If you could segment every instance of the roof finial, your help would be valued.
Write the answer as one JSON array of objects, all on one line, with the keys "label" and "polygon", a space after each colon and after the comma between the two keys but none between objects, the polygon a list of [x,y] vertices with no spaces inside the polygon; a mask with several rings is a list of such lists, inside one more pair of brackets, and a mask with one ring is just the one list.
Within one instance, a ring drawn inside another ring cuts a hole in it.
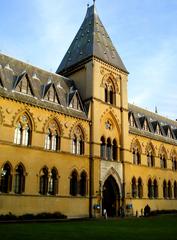
[{"label": "roof finial", "polygon": [[89,3],[87,3],[87,8],[89,8]]},{"label": "roof finial", "polygon": [[95,5],[96,0],[93,0],[93,4]]},{"label": "roof finial", "polygon": [[158,113],[157,106],[155,106],[155,113],[157,114]]}]

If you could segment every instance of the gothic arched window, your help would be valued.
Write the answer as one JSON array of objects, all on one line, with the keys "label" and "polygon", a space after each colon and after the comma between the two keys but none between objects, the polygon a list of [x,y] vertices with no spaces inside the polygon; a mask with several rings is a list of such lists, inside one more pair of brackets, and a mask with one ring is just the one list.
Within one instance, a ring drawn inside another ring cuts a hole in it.
[{"label": "gothic arched window", "polygon": [[16,167],[15,178],[15,182],[14,191],[16,194],[20,194],[24,192],[25,190],[25,178],[24,169],[22,165],[18,165],[17,169]]},{"label": "gothic arched window", "polygon": [[154,192],[154,198],[156,198],[157,200],[158,196],[158,186],[156,178],[153,182]]},{"label": "gothic arched window", "polygon": [[134,148],[133,151],[133,163],[137,165],[140,165],[141,163],[141,158],[140,153],[138,148]]},{"label": "gothic arched window", "polygon": [[85,148],[84,141],[84,136],[82,131],[80,127],[77,126],[74,130],[72,140],[72,153],[74,154],[83,155],[84,153],[84,149],[85,151],[84,146]]},{"label": "gothic arched window", "polygon": [[171,181],[168,181],[168,198],[171,199],[172,197],[172,188]]},{"label": "gothic arched window", "polygon": [[45,149],[55,151],[60,150],[60,130],[57,123],[54,120],[50,122],[47,127],[47,131],[45,139]]},{"label": "gothic arched window", "polygon": [[117,160],[117,143],[115,139],[113,141],[112,152],[112,156],[113,160]]},{"label": "gothic arched window", "polygon": [[164,179],[163,186],[163,198],[167,199],[166,198],[168,197],[168,193],[167,184],[165,180]]},{"label": "gothic arched window", "polygon": [[29,119],[25,114],[21,116],[20,117],[17,122],[16,125],[14,137],[14,143],[17,144],[26,146],[30,145],[31,141],[31,124]]},{"label": "gothic arched window", "polygon": [[7,193],[11,192],[12,188],[12,181],[11,168],[9,164],[7,162],[2,169],[1,176],[1,180],[0,191],[3,193]]},{"label": "gothic arched window", "polygon": [[132,184],[131,182],[132,188],[132,197],[135,198],[137,197],[137,190],[136,179],[134,176],[132,179]]},{"label": "gothic arched window", "polygon": [[177,182],[175,180],[173,188],[174,192],[174,198],[177,199]]},{"label": "gothic arched window", "polygon": [[142,180],[140,177],[138,180],[138,198],[142,198],[143,196],[143,189]]},{"label": "gothic arched window", "polygon": [[78,191],[78,176],[77,171],[73,171],[70,178],[70,195],[75,196],[77,195]]},{"label": "gothic arched window", "polygon": [[87,191],[87,176],[85,172],[82,172],[80,176],[80,194],[81,196],[85,196]]},{"label": "gothic arched window", "polygon": [[49,180],[49,193],[50,195],[54,195],[58,194],[58,173],[56,169],[54,167],[51,171],[51,172]]},{"label": "gothic arched window", "polygon": [[154,193],[153,192],[153,188],[152,181],[150,178],[148,181],[148,198],[153,198]]},{"label": "gothic arched window", "polygon": [[115,106],[116,94],[116,93],[114,85],[111,79],[108,79],[107,82],[106,82],[104,87],[105,91],[105,102],[110,104],[114,104]]},{"label": "gothic arched window", "polygon": [[108,138],[107,141],[107,146],[106,150],[107,160],[112,160],[112,147],[110,138]]},{"label": "gothic arched window", "polygon": [[105,159],[106,157],[106,150],[105,139],[102,135],[101,140],[100,151],[100,155],[101,159]]},{"label": "gothic arched window", "polygon": [[44,167],[41,172],[40,177],[40,188],[39,190],[40,194],[45,195],[48,193],[48,169],[45,167]]}]

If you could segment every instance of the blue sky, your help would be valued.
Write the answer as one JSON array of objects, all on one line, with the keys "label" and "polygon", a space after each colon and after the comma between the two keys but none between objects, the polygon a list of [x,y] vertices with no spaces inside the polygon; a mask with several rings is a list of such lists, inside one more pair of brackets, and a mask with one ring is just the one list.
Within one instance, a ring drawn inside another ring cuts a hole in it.
[{"label": "blue sky", "polygon": [[[125,65],[130,73],[128,87],[129,102],[153,111],[157,105],[158,113],[173,119],[177,119],[177,92],[176,94],[177,85],[177,0],[97,0],[96,5],[97,11]],[[87,3],[92,4],[92,0],[24,0],[8,0],[0,0],[1,11],[0,18],[0,51],[16,58],[45,69],[51,71],[55,72],[58,66],[80,26],[86,14]]]}]

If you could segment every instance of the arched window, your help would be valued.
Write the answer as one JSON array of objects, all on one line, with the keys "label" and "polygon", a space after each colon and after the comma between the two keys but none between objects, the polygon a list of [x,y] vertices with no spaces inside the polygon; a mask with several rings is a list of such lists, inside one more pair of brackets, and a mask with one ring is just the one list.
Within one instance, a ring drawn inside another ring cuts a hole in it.
[{"label": "arched window", "polygon": [[21,116],[20,116],[19,120],[17,122],[15,130],[14,138],[14,142],[15,144],[19,144],[27,146],[30,145],[31,141],[31,124],[29,119],[25,114]]},{"label": "arched window", "polygon": [[100,151],[100,155],[101,159],[105,159],[106,157],[106,150],[105,139],[102,135],[101,140]]},{"label": "arched window", "polygon": [[135,198],[137,197],[137,192],[136,179],[134,176],[132,179],[132,197]]},{"label": "arched window", "polygon": [[25,190],[25,178],[24,169],[22,165],[19,165],[16,169],[15,177],[15,181],[14,192],[17,194],[22,194]]},{"label": "arched window", "polygon": [[117,143],[115,139],[113,141],[112,154],[113,161],[114,159],[116,162],[117,158]]},{"label": "arched window", "polygon": [[174,187],[173,191],[174,189],[174,198],[177,199],[177,182],[175,180],[174,185],[173,189]]},{"label": "arched window", "polygon": [[147,163],[148,167],[153,167],[154,165],[154,157],[151,151],[150,150],[147,154]]},{"label": "arched window", "polygon": [[168,181],[168,198],[171,199],[172,197],[172,186],[170,181]]},{"label": "arched window", "polygon": [[162,169],[168,168],[167,167],[167,162],[166,158],[165,153],[162,153],[160,156],[160,165]]},{"label": "arched window", "polygon": [[109,79],[105,85],[105,102],[111,104],[115,104],[116,95],[115,88],[111,80]]},{"label": "arched window", "polygon": [[73,171],[71,175],[70,182],[70,195],[75,196],[77,195],[78,191],[78,176],[77,171]]},{"label": "arched window", "polygon": [[158,196],[158,186],[156,178],[153,183],[154,187],[154,198],[156,198],[157,200]]},{"label": "arched window", "polygon": [[82,172],[80,178],[80,194],[81,196],[85,196],[87,191],[87,176],[85,172]]},{"label": "arched window", "polygon": [[141,160],[140,153],[138,148],[134,149],[133,150],[133,163],[137,165],[140,165],[141,164]]},{"label": "arched window", "polygon": [[16,128],[15,128],[14,143],[17,144],[21,144],[22,142],[22,128],[21,123],[18,123]]},{"label": "arched window", "polygon": [[107,160],[112,160],[112,147],[110,138],[108,138],[107,141],[107,146],[106,150]]},{"label": "arched window", "polygon": [[74,154],[83,155],[85,150],[84,140],[84,136],[82,131],[80,127],[78,126],[74,129],[72,139],[72,153]]},{"label": "arched window", "polygon": [[105,86],[105,101],[107,104],[108,100],[108,88],[106,84]]},{"label": "arched window", "polygon": [[177,162],[176,157],[173,157],[172,160],[172,170],[175,171],[177,170]]},{"label": "arched window", "polygon": [[7,163],[6,163],[3,168],[1,174],[1,180],[0,191],[3,193],[7,193],[11,192],[12,188],[12,181],[11,168],[9,164]]},{"label": "arched window", "polygon": [[148,181],[148,198],[151,198],[149,199],[153,198],[153,194],[154,196],[153,192],[153,188],[152,181],[150,178]]},{"label": "arched window", "polygon": [[42,170],[40,177],[40,188],[39,190],[40,194],[45,195],[48,193],[48,170],[45,166]]},{"label": "arched window", "polygon": [[55,151],[60,150],[60,130],[57,123],[55,123],[57,122],[53,120],[51,121],[50,121],[47,127],[46,135],[45,140],[45,149]]},{"label": "arched window", "polygon": [[138,180],[138,198],[142,198],[143,196],[143,191],[142,180],[140,177]]},{"label": "arched window", "polygon": [[166,199],[168,195],[168,190],[167,192],[168,188],[167,190],[167,184],[165,180],[164,179],[163,186],[163,197]]},{"label": "arched window", "polygon": [[56,169],[54,167],[51,171],[51,175],[49,179],[49,193],[50,195],[54,195],[58,194],[58,173]]},{"label": "arched window", "polygon": [[109,93],[110,100],[110,104],[114,104],[114,97],[113,90],[112,86],[110,86]]}]

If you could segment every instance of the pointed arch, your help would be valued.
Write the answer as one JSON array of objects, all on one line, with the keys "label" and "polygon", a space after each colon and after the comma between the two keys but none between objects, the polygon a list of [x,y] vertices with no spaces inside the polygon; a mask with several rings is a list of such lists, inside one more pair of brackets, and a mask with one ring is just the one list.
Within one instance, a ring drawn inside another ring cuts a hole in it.
[{"label": "pointed arch", "polygon": [[58,171],[56,167],[53,167],[51,170],[49,178],[49,186],[48,191],[50,195],[57,195],[58,193],[58,187],[59,183],[58,185],[59,180]]},{"label": "pointed arch", "polygon": [[167,152],[163,144],[162,144],[159,149],[159,153],[160,163],[161,168],[164,168],[162,169],[167,168],[167,161],[168,157]]},{"label": "pointed arch", "polygon": [[147,143],[145,151],[147,158],[147,165],[150,167],[154,167],[155,165],[155,149],[152,143],[153,142],[148,142],[150,143]]},{"label": "pointed arch", "polygon": [[80,175],[80,182],[79,183],[80,189],[79,189],[81,197],[82,196],[86,196],[87,194],[87,187],[88,189],[87,184],[87,177],[88,179],[87,174],[85,170],[83,170]]},{"label": "pointed arch", "polygon": [[119,89],[118,85],[117,80],[112,73],[108,73],[104,75],[102,79],[101,86],[105,86],[105,84],[111,82],[114,87],[114,91],[117,93],[119,93]]},{"label": "pointed arch", "polygon": [[140,143],[138,139],[136,138],[134,138],[131,143],[130,150],[132,153],[134,149],[138,149],[141,155],[142,153],[142,148]]},{"label": "pointed arch", "polygon": [[83,155],[85,151],[85,132],[81,124],[76,124],[78,125],[75,125],[72,129],[70,133],[71,138],[72,152],[74,154]]},{"label": "pointed arch", "polygon": [[1,181],[0,184],[0,191],[3,193],[7,193],[11,192],[12,188],[12,167],[11,163],[7,161],[7,162],[4,163],[2,167],[1,175],[0,180]]},{"label": "pointed arch", "polygon": [[48,192],[48,183],[49,175],[49,171],[47,166],[43,166],[45,167],[41,168],[39,176],[40,178],[39,189],[39,193],[42,195],[46,195]]},{"label": "pointed arch", "polygon": [[21,163],[20,163],[16,166],[15,171],[15,179],[14,192],[17,194],[22,194],[25,190],[25,179],[26,171],[24,165]]},{"label": "pointed arch", "polygon": [[75,196],[78,194],[78,175],[79,177],[77,170],[75,169],[74,168],[70,175],[70,195]]}]

